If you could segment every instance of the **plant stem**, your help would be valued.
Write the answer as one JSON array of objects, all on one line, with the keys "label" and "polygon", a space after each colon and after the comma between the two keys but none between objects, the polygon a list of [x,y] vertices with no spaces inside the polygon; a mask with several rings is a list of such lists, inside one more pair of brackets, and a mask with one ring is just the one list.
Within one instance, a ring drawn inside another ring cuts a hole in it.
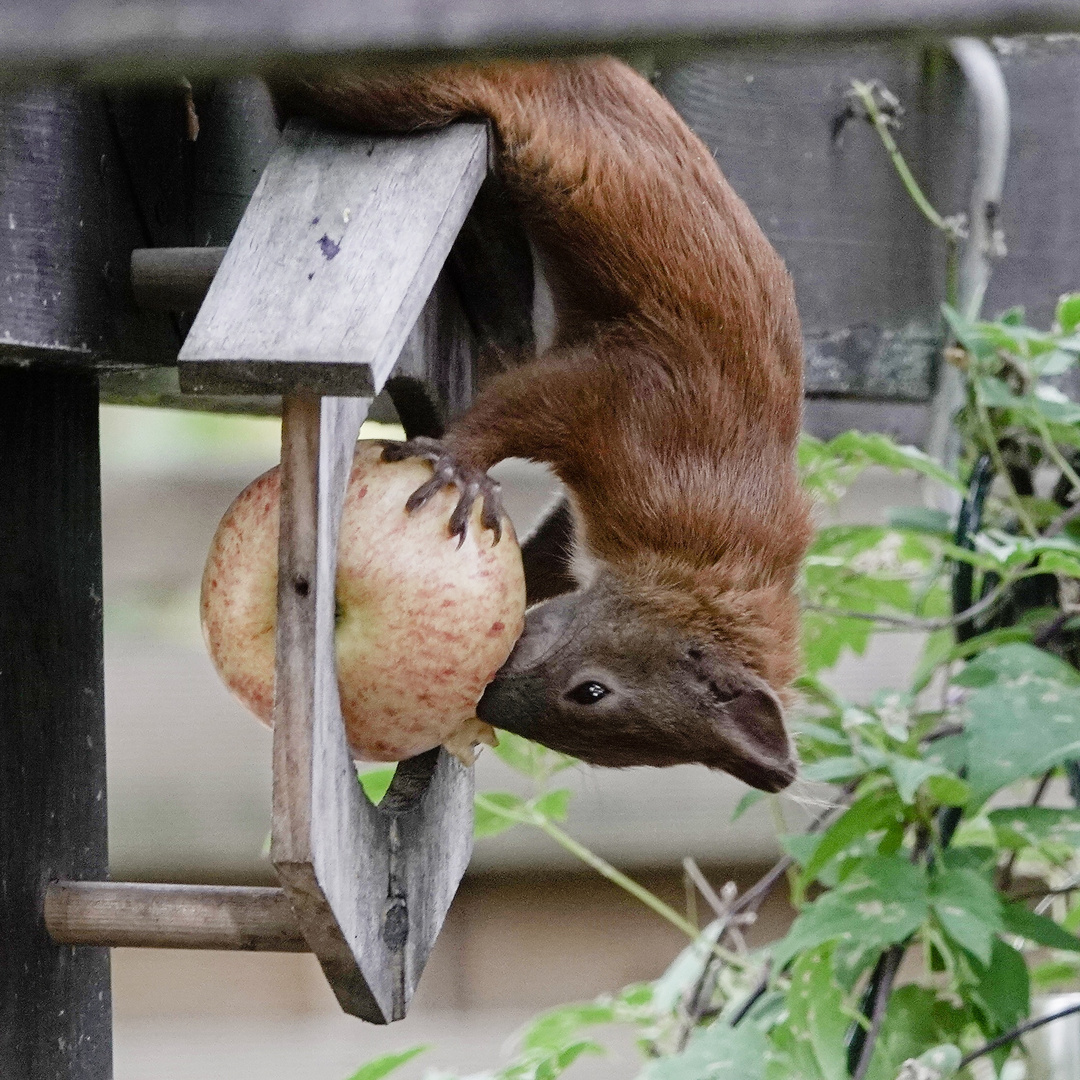
[{"label": "plant stem", "polygon": [[[999,891],[1006,892],[1011,884],[1012,874],[1018,851],[1012,850],[1009,855],[1001,871],[998,887]],[[1038,806],[1051,780],[1055,769],[1051,768],[1045,772],[1038,783],[1029,804],[1032,808]]]},{"label": "plant stem", "polygon": [[976,413],[983,438],[998,475],[1005,485],[1009,501],[1020,522],[1029,536],[1033,538],[1038,536],[1038,531],[1023,506],[1001,454],[999,444],[990,419],[988,410],[980,392],[977,382],[973,382],[972,387]]},{"label": "plant stem", "polygon": [[905,629],[931,632],[952,627],[968,621],[992,607],[997,601],[1018,578],[1012,577],[1003,580],[975,604],[963,611],[952,616],[936,619],[928,619],[911,616],[898,616],[833,608],[826,605],[803,604],[801,609],[829,614],[838,617],[866,620]]},{"label": "plant stem", "polygon": [[[693,940],[697,940],[700,935],[699,929],[648,890],[619,871],[609,863],[575,840],[547,818],[538,815],[532,823],[562,847],[610,881],[640,901]],[[738,962],[740,967],[745,966],[741,959],[732,953],[725,955],[724,959]]]},{"label": "plant stem", "polygon": [[[613,866],[571,837],[540,812],[532,808],[518,810],[502,807],[478,794],[475,801],[486,810],[507,820],[535,826],[574,856],[631,895],[694,941],[700,939],[701,931],[658,897],[619,871]],[[719,958],[741,969],[749,966],[745,959],[718,945],[712,945],[711,949]]]},{"label": "plant stem", "polygon": [[[786,854],[780,858],[758,881],[735,900],[730,909],[732,915],[751,911],[756,912],[766,897],[794,864],[792,857]],[[805,831],[809,834],[816,833],[839,811],[845,810],[856,786],[856,782],[849,782],[844,788],[836,802],[824,809],[810,824]]]},{"label": "plant stem", "polygon": [[854,92],[860,100],[910,197],[924,217],[936,228],[948,235],[951,231],[950,226],[935,209],[920,187],[902,155],[875,100],[872,85],[854,79],[851,84]]},{"label": "plant stem", "polygon": [[969,1053],[962,1058],[957,1069],[958,1072],[975,1060],[1015,1040],[1030,1031],[1080,1011],[1080,1004],[1074,1004],[1055,1013],[1022,1024],[1010,1031],[989,1041],[976,1050]]},{"label": "plant stem", "polygon": [[1051,538],[1056,536],[1063,532],[1070,523],[1080,517],[1080,500],[1079,500],[1063,512],[1044,530],[1043,535],[1046,538]]},{"label": "plant stem", "polygon": [[1060,451],[1052,436],[1045,418],[1035,412],[1032,417],[1038,430],[1045,449],[1048,454],[1072,486],[1075,492],[1080,496],[1080,477]]}]

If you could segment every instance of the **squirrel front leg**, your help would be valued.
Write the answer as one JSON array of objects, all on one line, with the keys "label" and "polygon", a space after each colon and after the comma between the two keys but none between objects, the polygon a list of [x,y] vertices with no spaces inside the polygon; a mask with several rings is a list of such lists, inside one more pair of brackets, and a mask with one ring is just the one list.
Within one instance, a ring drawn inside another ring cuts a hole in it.
[{"label": "squirrel front leg", "polygon": [[572,483],[574,430],[582,430],[581,419],[601,406],[599,365],[574,350],[553,350],[538,360],[499,375],[488,384],[470,408],[438,441],[422,437],[385,445],[384,460],[398,460],[418,455],[432,462],[434,476],[413,494],[406,507],[411,512],[421,507],[443,487],[456,486],[461,496],[449,522],[450,533],[463,541],[475,500],[483,499],[482,525],[500,535],[501,504],[498,484],[486,474],[491,467],[509,457],[519,457],[551,465],[563,479]]}]

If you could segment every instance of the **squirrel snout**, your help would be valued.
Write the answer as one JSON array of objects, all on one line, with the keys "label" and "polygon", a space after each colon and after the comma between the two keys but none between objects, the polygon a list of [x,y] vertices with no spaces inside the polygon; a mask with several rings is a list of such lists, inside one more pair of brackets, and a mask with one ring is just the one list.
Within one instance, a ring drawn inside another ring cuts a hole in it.
[{"label": "squirrel snout", "polygon": [[494,727],[528,738],[533,737],[537,722],[546,711],[547,703],[547,682],[541,677],[529,674],[507,675],[499,674],[487,687],[477,706],[477,716]]}]

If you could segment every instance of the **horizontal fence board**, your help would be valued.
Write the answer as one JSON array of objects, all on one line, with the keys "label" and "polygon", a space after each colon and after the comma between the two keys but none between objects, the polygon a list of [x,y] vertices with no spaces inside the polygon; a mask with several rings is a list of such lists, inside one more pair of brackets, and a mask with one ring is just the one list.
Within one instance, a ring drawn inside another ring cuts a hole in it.
[{"label": "horizontal fence board", "polygon": [[539,4],[525,0],[463,0],[406,4],[393,0],[265,3],[261,0],[144,0],[135,20],[129,7],[104,0],[58,0],[44,4],[18,0],[0,11],[0,69],[8,79],[61,72],[117,78],[153,74],[234,75],[285,55],[340,58],[351,53],[375,59],[397,56],[434,59],[481,53],[500,55],[619,47],[638,50],[661,47],[686,53],[726,41],[806,37],[857,38],[918,33],[965,33],[981,35],[1078,29],[1080,17],[1072,0],[807,0],[684,0],[580,0],[573,4]]}]

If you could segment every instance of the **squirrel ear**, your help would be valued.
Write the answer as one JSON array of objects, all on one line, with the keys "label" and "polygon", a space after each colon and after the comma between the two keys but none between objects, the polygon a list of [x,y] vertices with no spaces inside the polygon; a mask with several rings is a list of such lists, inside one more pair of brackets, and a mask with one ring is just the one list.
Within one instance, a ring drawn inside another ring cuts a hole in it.
[{"label": "squirrel ear", "polygon": [[713,716],[719,738],[716,759],[708,762],[713,767],[722,769],[759,788],[769,791],[780,791],[796,778],[798,766],[784,722],[783,707],[777,695],[762,678],[743,663],[723,654],[720,649],[695,647],[686,652],[694,667],[697,678],[706,682],[715,702]]},{"label": "squirrel ear", "polygon": [[783,709],[777,695],[762,681],[751,675],[757,685],[750,685],[724,706],[727,721],[733,726],[733,742],[745,759],[742,770],[735,774],[755,785],[769,791],[778,791],[788,786],[796,777],[798,767],[784,723]]}]

